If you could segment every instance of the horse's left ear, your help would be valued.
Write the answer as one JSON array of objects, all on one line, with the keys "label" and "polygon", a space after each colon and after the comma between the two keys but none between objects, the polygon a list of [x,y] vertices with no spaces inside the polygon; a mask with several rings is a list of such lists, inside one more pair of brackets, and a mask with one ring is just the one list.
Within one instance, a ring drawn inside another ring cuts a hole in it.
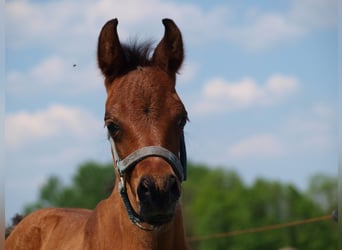
[{"label": "horse's left ear", "polygon": [[174,22],[170,19],[163,19],[162,22],[165,28],[165,32],[163,37],[156,48],[152,57],[152,63],[157,66],[164,70],[171,75],[175,75],[181,66],[184,56],[184,52],[183,45],[182,36],[180,31]]}]

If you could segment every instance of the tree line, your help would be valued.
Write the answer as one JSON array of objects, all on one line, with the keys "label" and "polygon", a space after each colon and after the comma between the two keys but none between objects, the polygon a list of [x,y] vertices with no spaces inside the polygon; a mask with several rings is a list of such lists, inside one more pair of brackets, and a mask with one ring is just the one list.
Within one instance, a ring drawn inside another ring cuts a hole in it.
[{"label": "tree line", "polygon": [[[327,176],[322,174],[318,174],[312,177],[306,190],[301,190],[291,184],[260,178],[250,185],[245,184],[237,173],[225,168],[213,168],[200,164],[188,163],[188,180],[183,183],[183,191],[181,201],[183,208],[185,228],[188,236],[202,236],[264,226],[317,217],[331,213],[337,206],[337,177]],[[337,223],[330,220],[313,223],[269,231],[236,236],[210,239],[190,242],[191,249],[202,250],[218,250],[225,249],[244,250],[249,249],[253,250],[280,249],[287,247],[294,249],[314,249],[336,250],[338,239]],[[24,207],[24,213],[27,214],[37,209],[45,207],[80,207],[93,209],[99,201],[108,197],[112,190],[115,180],[114,172],[112,164],[102,164],[94,162],[86,162],[79,167],[70,185],[65,185],[58,176],[51,176],[40,189],[38,200]]]}]

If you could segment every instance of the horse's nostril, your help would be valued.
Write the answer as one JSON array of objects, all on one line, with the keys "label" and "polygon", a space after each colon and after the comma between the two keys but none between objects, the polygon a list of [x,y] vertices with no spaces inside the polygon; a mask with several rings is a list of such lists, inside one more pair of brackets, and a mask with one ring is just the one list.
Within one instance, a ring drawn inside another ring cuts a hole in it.
[{"label": "horse's nostril", "polygon": [[138,187],[138,191],[137,189],[138,195],[141,201],[143,201],[149,198],[150,200],[153,191],[155,190],[155,186],[152,178],[147,176],[146,176],[142,178]]},{"label": "horse's nostril", "polygon": [[139,187],[139,192],[141,195],[145,195],[146,196],[150,195],[150,191],[148,187],[143,184]]},{"label": "horse's nostril", "polygon": [[170,195],[171,199],[176,200],[178,200],[180,196],[180,187],[175,176],[171,175],[168,180],[166,190],[168,190],[168,191]]}]

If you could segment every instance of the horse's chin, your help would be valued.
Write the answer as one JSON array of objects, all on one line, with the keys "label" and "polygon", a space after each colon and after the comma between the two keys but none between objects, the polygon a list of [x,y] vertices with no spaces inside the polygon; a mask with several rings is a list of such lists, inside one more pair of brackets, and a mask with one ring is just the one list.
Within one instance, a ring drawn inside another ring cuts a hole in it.
[{"label": "horse's chin", "polygon": [[149,209],[141,209],[139,215],[141,217],[142,221],[151,225],[156,226],[160,226],[165,225],[169,223],[174,219],[176,210],[175,207],[171,206],[167,211],[157,211],[153,212],[153,210]]},{"label": "horse's chin", "polygon": [[170,223],[174,217],[174,214],[160,214],[162,215],[157,215],[143,218],[144,221],[149,224],[155,226],[159,227],[160,226]]}]

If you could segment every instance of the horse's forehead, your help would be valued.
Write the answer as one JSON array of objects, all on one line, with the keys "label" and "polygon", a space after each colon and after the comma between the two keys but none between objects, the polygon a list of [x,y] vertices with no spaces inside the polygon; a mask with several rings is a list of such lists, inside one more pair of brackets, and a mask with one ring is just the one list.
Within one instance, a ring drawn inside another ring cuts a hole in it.
[{"label": "horse's forehead", "polygon": [[113,81],[110,91],[108,92],[107,103],[109,105],[117,104],[134,101],[131,105],[139,101],[151,101],[156,100],[162,101],[166,98],[170,98],[177,102],[181,102],[175,90],[175,84],[173,80],[168,76],[168,74],[160,70],[147,67],[141,67]]}]

